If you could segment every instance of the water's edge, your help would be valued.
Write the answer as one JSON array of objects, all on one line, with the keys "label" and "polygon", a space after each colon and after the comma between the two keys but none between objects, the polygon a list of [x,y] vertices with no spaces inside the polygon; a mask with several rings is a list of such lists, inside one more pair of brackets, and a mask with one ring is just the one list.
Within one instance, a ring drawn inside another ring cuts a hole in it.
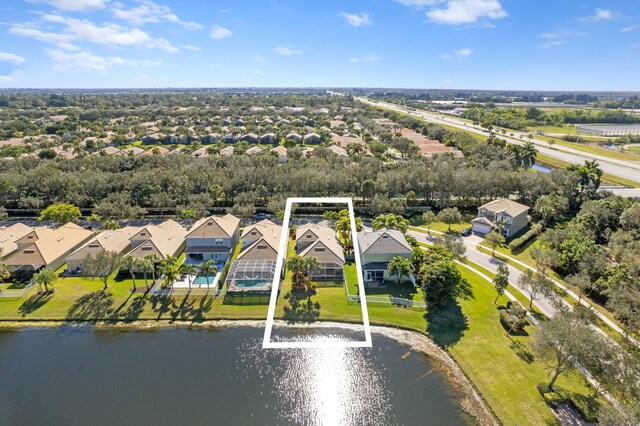
[{"label": "water's edge", "polygon": [[[425,355],[441,370],[449,383],[455,390],[458,397],[457,401],[462,410],[473,418],[476,423],[483,426],[501,424],[497,417],[466,375],[461,368],[446,351],[433,342],[428,336],[416,331],[387,326],[371,326],[371,332],[382,335]],[[265,321],[259,320],[215,320],[196,323],[187,321],[163,322],[141,320],[131,323],[104,324],[100,323],[78,323],[62,321],[16,321],[0,322],[0,331],[17,331],[27,328],[57,328],[63,326],[86,326],[91,327],[98,331],[150,331],[173,327],[179,327],[195,329],[210,329],[230,327],[244,327],[265,328]],[[362,325],[334,322],[300,323],[294,324],[275,319],[274,326],[293,329],[300,328],[336,328],[354,331],[362,331]]]}]

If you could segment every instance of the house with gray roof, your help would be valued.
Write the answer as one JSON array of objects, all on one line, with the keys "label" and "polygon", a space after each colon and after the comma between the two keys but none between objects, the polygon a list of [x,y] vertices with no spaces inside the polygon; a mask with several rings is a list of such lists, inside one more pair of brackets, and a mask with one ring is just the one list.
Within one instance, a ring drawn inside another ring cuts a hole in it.
[{"label": "house with gray roof", "polygon": [[[380,285],[386,281],[391,281],[397,278],[389,274],[387,270],[388,265],[392,258],[396,257],[400,257],[408,259],[412,258],[413,250],[401,231],[393,229],[386,229],[384,228],[376,231],[362,231],[357,234],[360,255],[363,273],[364,282],[368,285],[376,284]],[[407,278],[414,282],[413,276]]]}]

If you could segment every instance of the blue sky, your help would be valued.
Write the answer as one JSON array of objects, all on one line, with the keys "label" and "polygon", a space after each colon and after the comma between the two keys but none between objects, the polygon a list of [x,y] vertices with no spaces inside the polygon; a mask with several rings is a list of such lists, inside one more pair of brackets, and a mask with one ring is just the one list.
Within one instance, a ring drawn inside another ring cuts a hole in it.
[{"label": "blue sky", "polygon": [[11,0],[0,3],[0,87],[68,88],[117,87],[291,87],[328,86],[561,90],[640,90],[640,0],[397,0],[343,1],[275,0],[271,1],[111,0]]}]

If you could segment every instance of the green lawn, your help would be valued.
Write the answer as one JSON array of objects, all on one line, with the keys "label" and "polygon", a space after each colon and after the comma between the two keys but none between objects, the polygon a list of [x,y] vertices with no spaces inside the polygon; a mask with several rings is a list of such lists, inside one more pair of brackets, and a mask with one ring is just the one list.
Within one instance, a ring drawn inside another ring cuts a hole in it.
[{"label": "green lawn", "polygon": [[[527,346],[531,338],[525,335],[513,338],[522,345],[517,347],[507,338],[498,318],[499,313],[494,301],[496,294],[492,284],[460,265],[460,272],[469,283],[473,294],[471,298],[450,304],[442,310],[426,311],[394,306],[367,306],[371,324],[396,326],[426,333],[439,345],[447,350],[459,364],[504,424],[557,424],[555,418],[535,389],[535,384],[549,379],[542,363],[527,361]],[[36,319],[64,320],[72,311],[75,319],[108,318],[122,320],[148,319],[196,321],[227,318],[265,319],[267,312],[268,295],[261,300],[248,298],[246,304],[227,304],[222,297],[195,295],[152,297],[130,293],[131,280],[110,279],[108,297],[99,291],[102,287],[101,282],[79,278],[60,278],[56,284],[56,293],[28,313],[23,307],[35,291],[18,301],[0,301],[0,320]],[[284,287],[276,311],[276,318],[333,320],[362,323],[361,307],[358,303],[348,304],[343,287],[319,288],[311,298],[311,309],[306,309],[307,297],[301,299],[297,310],[291,310],[291,302],[283,297],[290,289],[291,274],[287,271]],[[587,393],[582,379],[575,374],[559,378],[559,385],[567,389]],[[353,264],[345,266],[346,285],[353,286],[357,280]],[[531,325],[527,330],[530,335],[536,332]],[[498,303],[503,305],[508,300],[503,296]],[[144,286],[143,280],[138,280],[138,286]],[[490,271],[482,271],[491,277]]]}]

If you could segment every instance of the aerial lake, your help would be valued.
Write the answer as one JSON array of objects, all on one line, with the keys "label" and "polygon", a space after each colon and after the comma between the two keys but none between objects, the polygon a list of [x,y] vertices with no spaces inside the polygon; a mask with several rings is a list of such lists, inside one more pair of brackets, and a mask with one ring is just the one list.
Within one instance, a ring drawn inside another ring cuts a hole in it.
[{"label": "aerial lake", "polygon": [[0,333],[0,425],[65,425],[80,424],[103,425],[179,424],[198,425],[262,425],[285,424],[323,425],[360,425],[467,424],[469,420],[456,403],[457,396],[442,372],[434,367],[425,355],[412,351],[406,346],[379,334],[373,334],[373,348],[321,349],[261,349],[263,329],[254,327],[231,327],[216,329],[165,328],[154,331],[100,331],[87,327],[64,327],[52,329],[25,329],[20,331]]}]

